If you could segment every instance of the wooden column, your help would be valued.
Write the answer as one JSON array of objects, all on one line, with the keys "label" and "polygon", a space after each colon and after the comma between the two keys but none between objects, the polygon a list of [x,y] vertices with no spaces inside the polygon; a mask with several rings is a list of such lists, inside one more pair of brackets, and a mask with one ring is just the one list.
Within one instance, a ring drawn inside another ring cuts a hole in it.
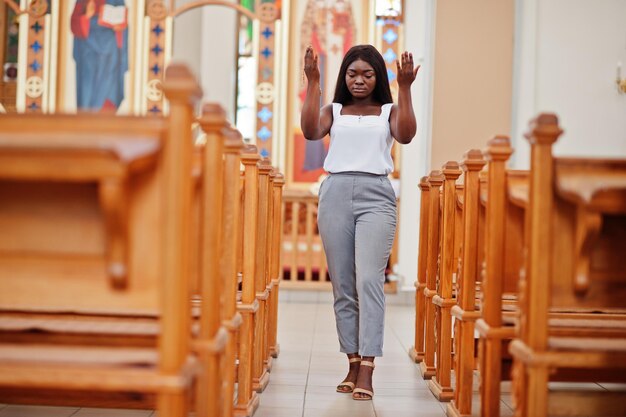
[{"label": "wooden column", "polygon": [[170,11],[163,0],[147,0],[146,9],[148,33],[148,45],[149,50],[144,52],[147,56],[147,62],[144,68],[146,72],[144,76],[146,81],[143,91],[142,106],[146,106],[146,114],[156,116],[164,113],[164,107],[165,103],[163,95],[160,93],[164,70],[166,62],[167,39],[172,36],[168,32],[168,21],[171,23]]},{"label": "wooden column", "polygon": [[259,309],[259,305],[255,293],[255,280],[257,272],[256,254],[257,250],[257,232],[259,186],[258,163],[260,158],[254,145],[245,146],[242,156],[242,162],[244,166],[244,195],[242,240],[243,244],[242,266],[243,271],[242,284],[242,299],[239,310],[242,315],[242,324],[240,333],[238,379],[238,396],[235,411],[235,416],[251,416],[258,406],[259,400],[258,395],[253,390],[252,384],[253,374],[253,355],[256,314]]},{"label": "wooden column", "polygon": [[46,104],[43,99],[46,92],[49,95],[48,83],[49,85],[48,75],[50,70],[49,65],[45,58],[47,51],[46,35],[50,36],[51,29],[48,24],[50,19],[50,10],[48,10],[48,3],[44,1],[39,0],[37,1],[31,1],[26,10],[28,30],[27,33],[27,52],[26,56],[27,62],[25,66],[26,73],[24,90],[24,112],[29,113],[38,113],[47,112]]},{"label": "wooden column", "polygon": [[457,259],[454,248],[456,207],[457,200],[455,183],[461,172],[459,164],[453,161],[449,161],[441,168],[445,179],[443,187],[443,203],[440,269],[436,295],[433,298],[432,302],[435,306],[436,312],[436,323],[435,327],[436,337],[436,374],[429,384],[429,388],[440,401],[451,401],[453,393],[451,382],[451,365],[452,347],[451,308],[455,303],[452,297],[452,275],[456,269]]},{"label": "wooden column", "polygon": [[429,193],[429,213],[427,262],[426,285],[424,289],[425,305],[425,337],[424,358],[420,365],[420,371],[424,379],[429,379],[433,377],[435,373],[435,307],[432,301],[433,296],[436,295],[436,278],[438,270],[439,244],[440,220],[440,188],[443,183],[443,174],[439,171],[431,171],[428,180],[430,190]]},{"label": "wooden column", "polygon": [[233,400],[234,396],[236,354],[237,350],[236,344],[242,319],[236,308],[236,301],[238,288],[237,253],[237,238],[239,234],[239,219],[241,211],[240,176],[240,167],[241,159],[240,154],[243,144],[241,135],[237,130],[230,129],[225,133],[224,142],[224,167],[222,245],[222,253],[220,265],[220,278],[224,286],[222,314],[223,323],[229,333],[228,343],[226,349],[224,363],[224,391],[222,417],[232,417],[234,408]]},{"label": "wooden column", "polygon": [[265,337],[266,303],[269,295],[266,285],[267,247],[269,196],[269,175],[272,169],[269,159],[265,158],[259,163],[258,206],[257,235],[255,284],[255,288],[256,298],[259,305],[255,321],[255,329],[253,363],[253,389],[258,392],[262,392],[265,388],[269,380],[269,375],[264,366],[264,343]]},{"label": "wooden column", "polygon": [[474,323],[479,313],[475,310],[476,298],[476,293],[475,289],[479,271],[478,256],[478,243],[479,195],[480,191],[479,172],[486,163],[480,150],[470,150],[465,155],[461,166],[464,172],[463,225],[463,240],[462,269],[458,287],[457,305],[452,308],[452,314],[457,320],[455,336],[455,372],[456,382],[453,401],[447,407],[447,416],[471,416],[471,409],[474,361]]},{"label": "wooden column", "polygon": [[425,314],[425,305],[426,299],[424,295],[424,288],[426,288],[426,277],[428,241],[429,213],[429,207],[430,189],[428,181],[428,177],[422,177],[420,181],[419,187],[421,191],[420,208],[420,228],[419,239],[417,279],[415,283],[416,291],[415,299],[416,307],[415,334],[415,344],[409,351],[410,356],[414,362],[418,363],[422,361],[424,357],[424,336]]}]

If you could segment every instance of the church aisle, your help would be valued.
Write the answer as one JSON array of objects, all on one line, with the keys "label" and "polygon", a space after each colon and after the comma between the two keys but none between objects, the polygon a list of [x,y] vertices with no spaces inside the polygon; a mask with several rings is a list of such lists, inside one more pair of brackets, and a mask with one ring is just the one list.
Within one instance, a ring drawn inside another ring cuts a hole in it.
[{"label": "church aisle", "polygon": [[374,387],[375,395],[373,401],[353,401],[350,395],[336,393],[335,388],[347,370],[346,357],[338,352],[338,344],[330,294],[320,292],[316,300],[313,293],[283,292],[281,296],[279,319],[279,337],[281,352],[273,367],[269,385],[261,396],[261,405],[254,417],[443,417],[445,404],[440,404],[429,391],[426,383],[421,377],[417,366],[410,361],[407,352],[413,340],[414,307],[392,305],[387,307],[384,353],[385,357],[376,359],[377,366],[374,375]]}]

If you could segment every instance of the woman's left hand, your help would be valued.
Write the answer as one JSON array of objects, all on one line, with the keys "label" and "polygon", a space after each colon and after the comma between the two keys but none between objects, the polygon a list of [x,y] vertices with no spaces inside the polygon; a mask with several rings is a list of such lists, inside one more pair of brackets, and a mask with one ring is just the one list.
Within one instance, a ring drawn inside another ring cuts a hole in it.
[{"label": "woman's left hand", "polygon": [[396,60],[397,74],[397,81],[399,87],[408,87],[412,84],[415,79],[420,68],[420,65],[414,68],[414,64],[413,57],[412,53],[405,51],[401,56],[401,63],[400,60]]}]

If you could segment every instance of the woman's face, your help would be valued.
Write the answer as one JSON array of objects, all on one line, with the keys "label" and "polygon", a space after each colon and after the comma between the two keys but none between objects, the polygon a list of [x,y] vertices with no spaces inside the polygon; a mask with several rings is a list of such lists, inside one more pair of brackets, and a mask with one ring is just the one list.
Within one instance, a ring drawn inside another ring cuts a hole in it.
[{"label": "woman's face", "polygon": [[372,94],[376,85],[376,75],[372,66],[368,63],[360,59],[357,59],[350,64],[347,69],[345,78],[348,89],[354,98],[365,98]]}]

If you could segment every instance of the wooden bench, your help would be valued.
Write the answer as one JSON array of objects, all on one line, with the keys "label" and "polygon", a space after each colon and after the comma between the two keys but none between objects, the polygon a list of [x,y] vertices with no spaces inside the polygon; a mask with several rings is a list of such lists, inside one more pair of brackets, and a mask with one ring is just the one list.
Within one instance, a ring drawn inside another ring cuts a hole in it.
[{"label": "wooden bench", "polygon": [[[0,305],[3,311],[83,313],[159,317],[159,343],[155,346],[136,347],[54,344],[54,338],[40,337],[39,344],[1,343],[0,348],[0,386],[9,390],[73,392],[83,396],[91,396],[96,392],[134,392],[157,395],[157,408],[162,415],[186,416],[194,380],[201,370],[199,363],[191,353],[189,301],[190,277],[189,269],[192,147],[190,132],[193,102],[199,95],[197,84],[185,68],[171,67],[164,88],[171,105],[169,119],[118,118],[103,116],[48,116],[20,115],[2,116],[0,143],[0,174],[3,198],[2,211],[3,235],[0,259]],[[211,335],[216,348],[222,339]]]},{"label": "wooden bench", "polygon": [[[192,208],[190,218],[194,224],[190,250],[190,293],[196,294],[192,301],[200,317],[192,346],[204,363],[207,370],[199,381],[196,409],[198,415],[232,415],[235,374],[236,343],[241,316],[235,309],[237,286],[237,244],[243,243],[234,239],[233,228],[238,225],[240,207],[239,180],[240,150],[242,143],[240,134],[228,126],[223,110],[215,105],[204,106],[204,114],[198,122],[206,134],[204,145],[196,146],[192,161]],[[33,328],[33,315],[29,312],[29,322],[13,332],[3,332],[3,337],[8,334],[11,340],[22,343],[35,341],[42,336],[36,332],[44,328],[47,340],[57,343],[80,343],[155,346],[158,330],[157,315],[150,312],[138,317],[129,317],[125,311],[115,311],[107,315],[56,314],[53,321],[48,311],[34,318],[38,323]],[[77,404],[96,406],[137,407],[154,407],[152,396],[120,395],[112,400],[100,400],[95,394],[86,399],[77,397]],[[263,350],[258,356],[266,355],[265,363],[269,362],[270,352],[269,341],[272,340],[275,356],[278,351],[275,334],[277,305],[272,312],[268,303],[268,320],[262,321],[262,330],[259,334],[264,342],[256,345]],[[265,246],[258,245],[268,259],[267,264],[276,257],[276,250],[265,250]],[[269,272],[262,278],[267,281],[266,288],[272,288]],[[280,197],[280,179],[272,198]],[[269,210],[266,216],[278,216],[279,222],[281,213]],[[277,295],[272,298],[272,292],[268,291],[269,297],[277,303]],[[254,407],[245,410],[243,414],[250,415]],[[275,330],[273,339],[269,338],[270,329]],[[11,320],[21,319],[13,313]],[[56,396],[51,396],[50,400],[57,401]],[[247,361],[240,361],[244,368]],[[226,195],[222,204],[222,192]]]},{"label": "wooden bench", "polygon": [[[552,147],[562,132],[555,115],[543,114],[533,121],[527,136],[531,144],[531,172],[525,243],[528,256],[521,285],[519,331],[509,350],[514,357],[514,394],[519,415],[544,417],[555,410],[549,406],[548,381],[551,371],[563,369],[589,370],[595,381],[612,380],[626,381],[626,338],[623,321],[606,314],[587,315],[585,319],[571,320],[565,325],[579,329],[573,334],[569,330],[561,334],[552,332],[550,311],[623,312],[626,287],[626,275],[623,267],[624,241],[626,237],[626,161],[560,158],[552,157]],[[591,414],[608,411],[615,415],[625,415],[624,394],[615,399],[602,394],[599,401],[592,392],[584,396],[578,391],[574,396],[564,393],[558,397],[561,403],[565,397],[580,407],[579,412]]]}]

